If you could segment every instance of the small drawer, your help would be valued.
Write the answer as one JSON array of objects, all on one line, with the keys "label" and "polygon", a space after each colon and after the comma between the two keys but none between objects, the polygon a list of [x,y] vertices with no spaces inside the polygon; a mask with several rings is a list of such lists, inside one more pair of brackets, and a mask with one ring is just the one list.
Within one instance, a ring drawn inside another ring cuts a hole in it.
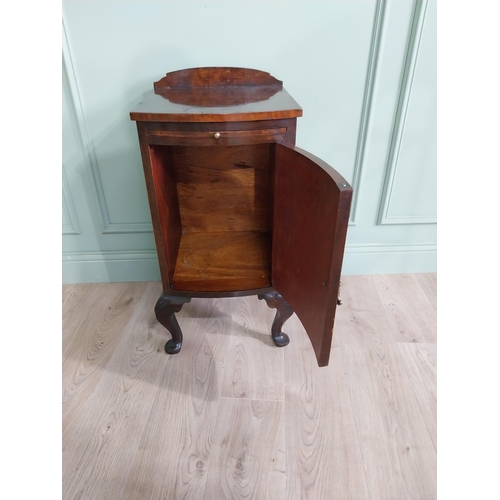
[{"label": "small drawer", "polygon": [[284,140],[287,131],[287,127],[252,130],[227,130],[195,131],[165,130],[147,129],[148,142],[151,144],[191,146],[214,146],[221,145],[225,146],[242,145],[279,142]]}]

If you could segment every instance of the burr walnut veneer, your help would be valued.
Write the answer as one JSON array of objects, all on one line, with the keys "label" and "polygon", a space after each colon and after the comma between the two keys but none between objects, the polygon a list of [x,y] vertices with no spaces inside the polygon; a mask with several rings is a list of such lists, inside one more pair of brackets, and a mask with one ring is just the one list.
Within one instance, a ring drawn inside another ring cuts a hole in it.
[{"label": "burr walnut veneer", "polygon": [[255,294],[277,310],[271,332],[276,346],[288,345],[289,337],[281,331],[284,323],[295,311],[309,336],[321,367],[328,364],[352,191],[345,179],[326,163],[295,146],[296,118],[302,116],[302,109],[284,89],[281,82],[265,72],[240,68],[195,68],[170,73],[154,84],[154,88],[130,115],[137,125],[163,287],[163,292],[155,307],[156,318],[173,335],[164,348],[171,354],[179,352],[182,345],[182,334],[174,314],[193,297],[231,297]]}]

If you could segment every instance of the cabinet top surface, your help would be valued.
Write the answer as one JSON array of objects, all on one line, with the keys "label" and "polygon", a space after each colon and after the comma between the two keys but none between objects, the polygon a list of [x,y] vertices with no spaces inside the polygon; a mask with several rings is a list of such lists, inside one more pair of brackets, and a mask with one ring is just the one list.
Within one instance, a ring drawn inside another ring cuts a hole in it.
[{"label": "cabinet top surface", "polygon": [[154,84],[154,90],[145,94],[142,101],[131,111],[130,118],[135,121],[172,122],[211,122],[248,121],[292,118],[302,116],[302,109],[298,104],[282,86],[282,82],[277,80],[268,73],[244,68],[194,68],[170,73]]}]

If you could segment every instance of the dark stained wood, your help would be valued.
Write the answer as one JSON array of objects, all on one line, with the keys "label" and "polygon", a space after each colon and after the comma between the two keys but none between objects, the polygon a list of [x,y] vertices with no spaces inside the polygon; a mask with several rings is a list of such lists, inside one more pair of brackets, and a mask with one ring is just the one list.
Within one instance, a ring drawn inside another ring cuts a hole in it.
[{"label": "dark stained wood", "polygon": [[137,122],[140,132],[146,132],[150,130],[155,131],[174,131],[197,132],[207,131],[212,132],[248,130],[258,130],[267,129],[286,128],[288,133],[289,129],[295,130],[296,118],[288,119],[265,120],[245,121],[208,122]]},{"label": "dark stained wood", "polygon": [[284,88],[268,99],[248,104],[237,104],[229,106],[221,106],[217,107],[211,106],[204,107],[187,105],[175,103],[162,96],[156,94],[152,91],[145,94],[142,100],[130,114],[131,119],[135,121],[158,122],[173,122],[177,123],[190,122],[234,122],[287,119],[302,116],[302,109]]},{"label": "dark stained wood", "polygon": [[173,168],[167,168],[172,165],[171,155],[171,151],[167,148],[151,146],[145,146],[149,148],[149,167],[151,172],[157,216],[153,221],[156,239],[161,241],[162,251],[163,257],[165,261],[163,268],[161,268],[164,290],[168,290],[172,282],[182,230],[175,175]]},{"label": "dark stained wood", "polygon": [[287,132],[285,140],[280,142],[285,142],[289,144],[295,145],[296,141],[296,132],[297,118],[293,118],[286,121],[287,125]]},{"label": "dark stained wood", "polygon": [[268,86],[276,88],[278,90],[282,90],[282,81],[278,80],[267,72],[248,68],[228,67],[198,67],[179,70],[168,73],[160,80],[154,83],[155,92],[160,94],[162,90],[197,89],[211,87],[219,88]]},{"label": "dark stained wood", "polygon": [[224,232],[201,233],[199,232],[182,234],[173,284],[173,290],[199,292],[217,292],[264,288],[270,286],[271,265],[270,260],[270,234],[256,231],[228,231]]},{"label": "dark stained wood", "polygon": [[222,88],[210,88],[162,90],[161,92],[154,92],[174,103],[199,107],[218,107],[233,106],[267,100],[280,90],[269,86],[263,86],[261,87],[234,87],[226,89]]},{"label": "dark stained wood", "polygon": [[277,309],[276,315],[271,328],[272,337],[274,342],[277,347],[283,347],[289,344],[290,340],[288,335],[281,330],[285,322],[292,316],[294,312],[290,306],[278,292],[274,291],[266,294],[259,294],[257,298],[265,300],[268,306],[268,307]]},{"label": "dark stained wood", "polygon": [[171,333],[172,337],[165,345],[165,351],[169,354],[175,354],[179,352],[182,346],[183,336],[175,315],[176,312],[179,312],[184,304],[190,302],[191,298],[176,297],[163,294],[158,300],[154,310],[157,321]]},{"label": "dark stained wood", "polygon": [[201,291],[190,291],[176,290],[172,289],[168,291],[168,295],[179,297],[200,298],[232,298],[250,296],[256,296],[262,294],[269,293],[274,291],[273,287],[267,286],[268,287],[260,288],[244,289],[229,291],[223,291],[219,292],[215,291],[209,291],[205,292]]},{"label": "dark stained wood", "polygon": [[220,131],[215,128],[215,130],[205,132],[181,131],[148,130],[149,142],[153,144],[174,145],[221,146],[246,145],[279,142],[284,140],[288,129],[282,128],[254,130]]},{"label": "dark stained wood", "polygon": [[[320,366],[328,364],[352,190],[340,175],[322,161],[295,147],[296,121],[303,111],[277,80],[267,73],[239,68],[196,68],[171,73],[155,84],[156,93],[150,92],[129,116],[137,122],[143,163],[164,292],[169,298],[157,305],[158,315],[174,337],[166,347],[167,352],[178,352],[183,339],[175,319],[175,310],[192,297],[231,297],[256,294],[278,310],[271,330],[276,345],[283,346],[290,341],[280,329],[295,309],[310,338]],[[276,92],[262,101],[262,90]],[[257,101],[248,103],[250,96]]]},{"label": "dark stained wood", "polygon": [[168,163],[164,150],[160,150],[157,155],[147,142],[145,135],[139,130],[139,141],[150,209],[159,264],[163,288],[165,290],[169,289],[173,276],[181,232],[181,228],[175,181],[171,175],[171,171],[163,169],[161,165],[165,162]]},{"label": "dark stained wood", "polygon": [[176,71],[169,73],[163,78],[154,84],[154,92],[168,99],[174,103],[202,107],[229,106],[250,103],[268,99],[277,92],[282,90],[282,82],[273,77],[268,73],[252,69],[227,67],[204,67]]},{"label": "dark stained wood", "polygon": [[227,147],[171,147],[173,166],[175,173],[183,232],[246,231],[268,231],[270,192],[269,166],[271,153],[269,144],[250,146]]},{"label": "dark stained wood", "polygon": [[[296,118],[290,118],[288,119],[251,121],[243,122],[182,122],[178,123],[166,122],[137,122],[139,133],[146,135],[146,140],[151,144],[163,144],[168,145],[168,143],[162,141],[160,132],[180,132],[189,133],[208,132],[212,138],[216,132],[222,133],[225,132],[258,131],[265,130],[273,135],[272,142],[284,142],[295,144],[296,128]],[[222,142],[214,142],[215,145],[222,145]],[[282,130],[277,131],[274,129],[285,129],[284,134]],[[194,145],[193,142],[185,145]],[[234,142],[230,145],[237,145]]]},{"label": "dark stained wood", "polygon": [[272,254],[272,285],[287,301],[300,319],[312,343],[319,366],[327,366],[329,359],[337,297],[352,193],[352,189],[344,178],[323,161],[292,145],[277,144],[274,171],[274,212]]}]

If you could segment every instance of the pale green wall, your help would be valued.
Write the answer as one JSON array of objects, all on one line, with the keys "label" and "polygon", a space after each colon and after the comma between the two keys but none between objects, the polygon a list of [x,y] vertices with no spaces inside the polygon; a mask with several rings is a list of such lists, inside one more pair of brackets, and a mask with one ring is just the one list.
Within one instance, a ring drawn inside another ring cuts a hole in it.
[{"label": "pale green wall", "polygon": [[238,66],[265,70],[284,81],[285,87],[304,109],[304,116],[298,119],[297,145],[327,161],[351,182],[355,190],[343,273],[356,274],[436,271],[436,1],[384,0],[282,1],[240,1],[63,0],[63,277],[65,282],[131,281],[160,279],[135,126],[127,115],[156,81],[169,71],[198,66]]}]

